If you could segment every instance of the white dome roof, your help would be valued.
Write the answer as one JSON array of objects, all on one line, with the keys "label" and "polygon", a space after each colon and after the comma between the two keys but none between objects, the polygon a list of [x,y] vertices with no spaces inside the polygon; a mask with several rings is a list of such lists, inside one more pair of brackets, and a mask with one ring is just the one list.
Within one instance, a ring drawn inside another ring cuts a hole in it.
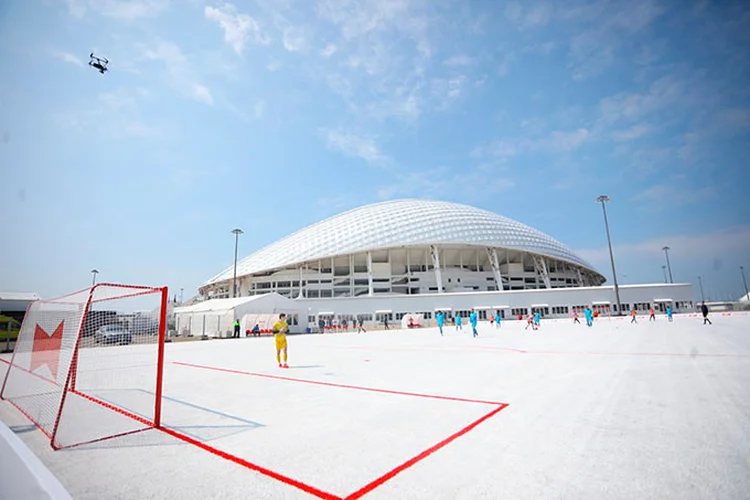
[{"label": "white dome roof", "polygon": [[[318,259],[372,250],[408,246],[459,244],[507,248],[550,257],[578,265],[596,272],[593,267],[555,239],[533,228],[497,214],[470,206],[450,202],[410,199],[383,202],[356,208],[309,226],[246,257],[237,263],[237,277],[257,273]],[[233,278],[233,267],[230,267],[204,284],[209,284]]]}]

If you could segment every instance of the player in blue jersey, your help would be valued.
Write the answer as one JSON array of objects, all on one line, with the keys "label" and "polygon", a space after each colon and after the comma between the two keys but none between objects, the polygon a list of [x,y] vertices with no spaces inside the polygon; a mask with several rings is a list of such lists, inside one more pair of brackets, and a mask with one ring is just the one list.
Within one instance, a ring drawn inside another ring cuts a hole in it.
[{"label": "player in blue jersey", "polygon": [[436,314],[437,323],[441,337],[443,334],[444,318],[445,320],[444,314],[442,311],[438,311],[437,316]]},{"label": "player in blue jersey", "polygon": [[472,308],[470,315],[470,322],[472,326],[472,329],[473,337],[477,337],[478,336],[477,327],[478,316],[476,311]]},{"label": "player in blue jersey", "polygon": [[460,313],[458,313],[455,318],[456,331],[457,330],[462,330],[462,318]]}]

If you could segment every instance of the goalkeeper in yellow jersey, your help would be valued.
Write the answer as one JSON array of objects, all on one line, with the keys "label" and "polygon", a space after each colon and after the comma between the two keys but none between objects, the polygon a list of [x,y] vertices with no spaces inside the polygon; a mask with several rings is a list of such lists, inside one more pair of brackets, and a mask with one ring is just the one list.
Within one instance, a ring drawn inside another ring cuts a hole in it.
[{"label": "goalkeeper in yellow jersey", "polygon": [[[272,330],[275,336],[276,354],[276,358],[280,368],[288,368],[287,361],[287,339],[286,337],[289,330],[289,327],[286,321],[286,314],[281,313],[278,320],[273,325]],[[283,349],[283,365],[281,359],[281,352]]]}]

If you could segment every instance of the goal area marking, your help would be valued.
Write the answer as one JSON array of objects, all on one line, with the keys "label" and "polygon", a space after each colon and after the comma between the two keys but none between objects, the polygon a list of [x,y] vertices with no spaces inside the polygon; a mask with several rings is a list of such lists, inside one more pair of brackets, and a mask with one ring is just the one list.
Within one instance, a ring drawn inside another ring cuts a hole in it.
[{"label": "goal area marking", "polygon": [[327,492],[259,465],[168,428],[163,427],[159,429],[174,437],[196,446],[210,453],[299,489],[324,500],[356,500],[371,492],[402,472],[413,466],[475,428],[510,405],[506,403],[495,401],[447,396],[394,390],[328,382],[239,370],[200,364],[174,361],[169,364],[193,368],[246,376],[264,378],[336,388],[402,396],[448,401],[470,404],[479,404],[493,406],[490,411],[442,440],[366,484],[350,494],[342,496]]}]

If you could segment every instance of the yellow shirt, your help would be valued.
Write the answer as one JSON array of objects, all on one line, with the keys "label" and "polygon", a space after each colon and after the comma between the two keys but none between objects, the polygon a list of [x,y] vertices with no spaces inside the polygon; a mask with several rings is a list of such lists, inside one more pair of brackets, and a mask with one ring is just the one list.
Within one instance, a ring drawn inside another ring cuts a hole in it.
[{"label": "yellow shirt", "polygon": [[285,335],[288,331],[288,326],[287,322],[283,320],[278,320],[280,321],[275,322],[272,328],[273,333],[277,335]]}]

